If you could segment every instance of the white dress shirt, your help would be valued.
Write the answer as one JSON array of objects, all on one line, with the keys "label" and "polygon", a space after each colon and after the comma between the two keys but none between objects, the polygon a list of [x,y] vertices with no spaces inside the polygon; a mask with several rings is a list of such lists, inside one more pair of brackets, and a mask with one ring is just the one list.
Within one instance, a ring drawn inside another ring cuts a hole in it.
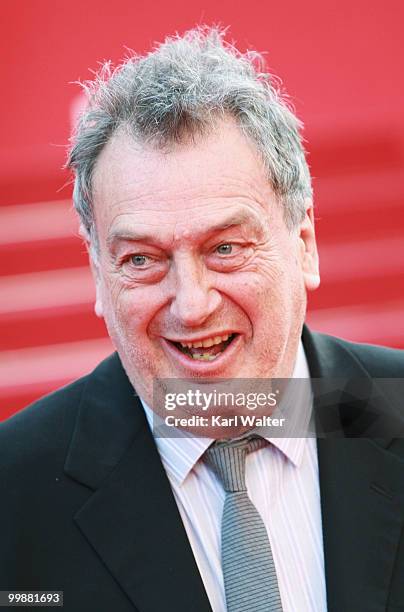
[{"label": "white dress shirt", "polygon": [[[263,519],[271,545],[284,612],[323,612],[327,611],[317,452],[316,437],[270,438],[265,436],[270,444],[246,457],[246,483],[249,496]],[[156,444],[171,485],[213,612],[225,612],[226,608],[221,559],[221,522],[225,493],[217,477],[201,458],[213,439],[185,436],[181,437],[155,437]],[[309,378],[309,369],[302,344],[300,344],[293,374],[294,378]],[[142,401],[149,424],[152,429],[153,414],[150,408]],[[296,410],[312,410],[312,401],[310,396],[310,406],[296,406]]]}]

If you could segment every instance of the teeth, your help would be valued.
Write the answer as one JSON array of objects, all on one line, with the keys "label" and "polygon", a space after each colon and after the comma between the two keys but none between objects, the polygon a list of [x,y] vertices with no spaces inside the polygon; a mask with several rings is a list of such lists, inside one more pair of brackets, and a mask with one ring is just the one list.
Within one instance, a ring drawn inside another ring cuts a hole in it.
[{"label": "teeth", "polygon": [[188,342],[184,343],[180,342],[181,346],[187,348],[207,348],[221,343],[227,341],[230,336],[229,334],[221,336],[218,336],[201,341],[193,342],[194,343]]},{"label": "teeth", "polygon": [[210,355],[206,353],[202,354],[193,354],[192,357],[194,360],[211,361],[215,359],[216,359],[217,355]]}]

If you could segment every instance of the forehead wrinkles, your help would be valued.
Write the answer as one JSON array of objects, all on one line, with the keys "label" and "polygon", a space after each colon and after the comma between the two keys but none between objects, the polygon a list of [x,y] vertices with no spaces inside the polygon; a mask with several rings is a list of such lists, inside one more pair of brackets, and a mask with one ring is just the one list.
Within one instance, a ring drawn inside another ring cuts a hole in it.
[{"label": "forehead wrinkles", "polygon": [[262,221],[269,218],[276,198],[255,151],[251,151],[246,141],[232,143],[241,136],[236,132],[226,136],[225,140],[207,140],[198,147],[176,149],[166,154],[153,150],[141,151],[130,142],[120,139],[110,142],[101,153],[94,177],[97,190],[96,196],[95,215],[101,221],[107,233],[115,224],[115,218],[128,215],[128,227],[140,220],[150,225],[161,224],[163,228],[167,223],[178,226],[178,234],[184,236],[182,222],[193,228],[195,217],[211,222],[210,217],[221,213],[228,208],[242,207],[255,212]]},{"label": "forehead wrinkles", "polygon": [[214,211],[210,215],[194,217],[188,221],[176,220],[171,224],[153,219],[150,223],[142,221],[136,223],[139,214],[132,215],[123,214],[117,216],[107,236],[107,243],[110,248],[115,244],[123,241],[130,242],[145,242],[152,243],[166,249],[179,248],[188,244],[196,244],[214,234],[223,232],[231,228],[240,231],[243,236],[257,238],[262,237],[265,232],[265,222],[258,213],[247,208],[238,207],[226,210]]},{"label": "forehead wrinkles", "polygon": [[182,181],[178,180],[178,176],[168,175],[167,179],[156,171],[157,177],[151,174],[147,177],[134,175],[129,176],[122,173],[121,177],[111,176],[112,181],[107,179],[104,183],[98,182],[95,197],[108,201],[108,208],[132,208],[135,213],[137,208],[144,213],[151,213],[165,210],[168,215],[174,214],[180,210],[185,211],[191,207],[196,211],[212,208],[217,205],[224,209],[229,206],[239,203],[251,204],[255,203],[265,207],[274,196],[269,183],[258,186],[254,177],[247,173],[242,177],[228,176],[224,174],[216,177],[200,175],[196,178]]},{"label": "forehead wrinkles", "polygon": [[237,129],[223,124],[222,128],[216,136],[207,137],[194,145],[180,146],[166,152],[144,145],[140,145],[124,134],[117,134],[109,141],[101,152],[95,166],[93,175],[94,187],[101,187],[104,192],[107,188],[109,198],[117,191],[123,194],[129,190],[136,191],[136,197],[146,200],[180,190],[188,197],[197,197],[203,188],[207,192],[214,190],[214,195],[239,194],[258,199],[263,196],[261,192],[270,186],[264,166],[258,153]]},{"label": "forehead wrinkles", "polygon": [[274,201],[269,189],[267,197],[261,194],[255,198],[243,191],[234,189],[229,192],[220,194],[215,193],[215,189],[205,185],[198,193],[191,189],[170,194],[152,189],[148,186],[141,191],[123,193],[119,189],[114,193],[111,185],[111,194],[100,201],[101,206],[95,206],[95,218],[102,222],[109,236],[116,234],[124,226],[126,234],[141,228],[160,235],[170,233],[174,242],[195,239],[205,232],[223,230],[232,225],[251,226],[256,230],[268,221]]}]

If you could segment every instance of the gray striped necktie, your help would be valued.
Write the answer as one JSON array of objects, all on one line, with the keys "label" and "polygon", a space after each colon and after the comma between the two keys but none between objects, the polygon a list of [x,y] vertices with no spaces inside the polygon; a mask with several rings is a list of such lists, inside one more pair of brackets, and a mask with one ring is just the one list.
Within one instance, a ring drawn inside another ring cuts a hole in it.
[{"label": "gray striped necktie", "polygon": [[273,557],[265,526],[258,512],[248,496],[245,483],[245,462],[247,454],[267,444],[262,438],[250,437],[245,439],[215,442],[205,453],[206,461],[216,472],[226,492],[222,520],[222,536],[221,553],[227,608],[227,612],[282,612],[282,608]]}]

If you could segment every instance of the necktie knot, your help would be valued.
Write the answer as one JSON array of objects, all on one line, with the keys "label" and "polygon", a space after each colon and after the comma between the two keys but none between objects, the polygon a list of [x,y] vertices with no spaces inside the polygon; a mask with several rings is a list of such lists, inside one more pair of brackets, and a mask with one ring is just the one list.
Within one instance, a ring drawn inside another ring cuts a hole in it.
[{"label": "necktie knot", "polygon": [[207,462],[216,473],[223,487],[226,492],[237,492],[246,491],[245,476],[245,468],[246,456],[251,452],[257,450],[265,445],[265,439],[254,436],[250,436],[242,439],[225,441],[219,441],[212,444],[210,448],[206,451],[205,457]]}]

